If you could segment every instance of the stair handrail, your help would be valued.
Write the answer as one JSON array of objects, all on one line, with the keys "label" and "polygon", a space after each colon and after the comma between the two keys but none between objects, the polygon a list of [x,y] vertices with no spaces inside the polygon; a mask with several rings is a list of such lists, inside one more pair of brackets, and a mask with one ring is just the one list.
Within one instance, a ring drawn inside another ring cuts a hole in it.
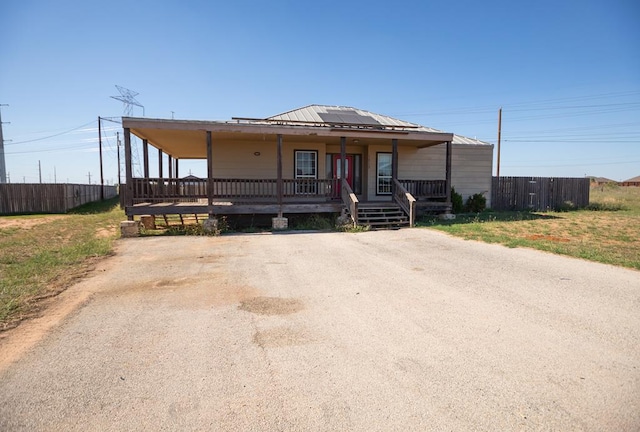
[{"label": "stair handrail", "polygon": [[358,207],[359,201],[357,197],[347,182],[344,182],[342,186],[341,192],[342,199],[344,204],[349,210],[351,218],[355,228],[358,223]]},{"label": "stair handrail", "polygon": [[414,226],[415,218],[415,214],[416,200],[411,193],[409,193],[405,187],[396,179],[394,179],[394,187],[393,200],[409,217],[410,228]]}]

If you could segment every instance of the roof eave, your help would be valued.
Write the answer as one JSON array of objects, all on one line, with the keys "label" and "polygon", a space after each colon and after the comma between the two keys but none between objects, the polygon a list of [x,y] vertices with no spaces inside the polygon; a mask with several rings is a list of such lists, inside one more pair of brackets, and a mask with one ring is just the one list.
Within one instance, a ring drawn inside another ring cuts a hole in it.
[{"label": "roof eave", "polygon": [[145,118],[123,117],[122,122],[123,128],[136,129],[155,129],[204,131],[234,133],[252,133],[269,135],[312,136],[367,138],[379,139],[383,137],[391,139],[397,139],[407,141],[422,141],[445,142],[453,140],[453,133],[433,132],[397,129],[381,130],[367,128],[355,129],[337,127],[289,125],[277,125],[258,123],[224,122],[188,120],[153,119]]}]

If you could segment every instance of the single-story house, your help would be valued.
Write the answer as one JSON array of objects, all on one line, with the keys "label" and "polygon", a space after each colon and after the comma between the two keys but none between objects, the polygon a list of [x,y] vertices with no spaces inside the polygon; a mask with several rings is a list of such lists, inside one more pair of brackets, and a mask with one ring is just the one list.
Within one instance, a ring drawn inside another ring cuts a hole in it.
[{"label": "single-story house", "polygon": [[603,177],[590,177],[590,182],[592,186],[616,185],[618,184],[618,181]]},{"label": "single-story house", "polygon": [[[342,213],[349,216],[354,224],[412,224],[418,211],[451,212],[451,187],[464,197],[483,192],[489,201],[492,176],[493,145],[488,143],[354,108],[339,106],[311,105],[267,118],[233,118],[228,121],[203,121],[123,117],[125,146],[126,182],[124,189],[124,208],[129,219],[142,215],[185,213],[207,213],[212,217],[231,214],[273,214],[279,220],[296,213]],[[207,178],[178,178],[179,160],[201,159],[207,162]],[[131,134],[142,140],[143,177],[132,176]],[[166,156],[169,168],[167,177],[163,175],[161,162],[157,177],[151,177],[149,166],[149,145],[157,149],[160,162]]]},{"label": "single-story house", "polygon": [[636,177],[631,178],[623,181],[623,182],[620,183],[621,186],[631,186],[640,187],[640,176],[636,176]]}]

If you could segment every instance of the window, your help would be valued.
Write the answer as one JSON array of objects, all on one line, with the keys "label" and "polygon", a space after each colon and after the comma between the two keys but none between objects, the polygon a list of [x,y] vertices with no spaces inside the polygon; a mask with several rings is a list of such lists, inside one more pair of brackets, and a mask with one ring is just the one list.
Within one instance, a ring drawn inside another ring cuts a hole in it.
[{"label": "window", "polygon": [[392,153],[377,153],[377,194],[384,195],[391,194],[392,190]]},{"label": "window", "polygon": [[313,194],[317,193],[317,183],[311,180],[317,179],[317,151],[295,151],[295,176],[296,180],[302,180],[296,182],[296,194]]}]

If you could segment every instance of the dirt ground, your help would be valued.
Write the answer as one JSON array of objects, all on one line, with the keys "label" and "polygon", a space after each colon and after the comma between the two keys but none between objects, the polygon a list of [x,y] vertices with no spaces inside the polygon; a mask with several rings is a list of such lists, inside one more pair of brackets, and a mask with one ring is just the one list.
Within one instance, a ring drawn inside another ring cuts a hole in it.
[{"label": "dirt ground", "polygon": [[29,217],[11,217],[7,216],[3,217],[0,217],[0,228],[16,228],[29,229],[35,226],[63,218],[66,216],[59,215],[55,215],[47,216],[39,215],[36,217],[31,218]]},{"label": "dirt ground", "polygon": [[0,343],[0,430],[323,430],[386,431],[427,430],[640,430],[640,272],[532,251],[460,240],[430,230],[408,229],[353,234],[335,233],[270,234],[205,237],[138,238],[118,241],[116,255],[99,263],[92,276],[60,294],[45,316],[27,322],[1,336]]}]

